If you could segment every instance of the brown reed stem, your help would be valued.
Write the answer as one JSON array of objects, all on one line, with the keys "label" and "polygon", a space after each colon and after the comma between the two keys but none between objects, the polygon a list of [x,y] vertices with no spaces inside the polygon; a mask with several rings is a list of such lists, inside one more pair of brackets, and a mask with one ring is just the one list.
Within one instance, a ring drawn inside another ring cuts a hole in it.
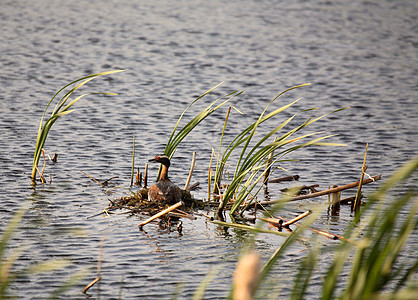
[{"label": "brown reed stem", "polygon": [[142,178],[142,174],[139,170],[139,167],[137,167],[137,171],[135,179],[135,185],[141,186]]},{"label": "brown reed stem", "polygon": [[214,149],[212,147],[212,151],[209,165],[208,174],[208,201],[210,201],[211,189],[211,184],[212,168],[211,170],[212,161],[214,153]]},{"label": "brown reed stem", "polygon": [[[272,151],[268,157],[266,165],[266,170],[264,174],[263,184],[266,186],[267,186],[269,181],[268,180],[269,177],[271,172],[271,163],[273,155],[274,155],[274,151]],[[277,140],[277,137],[275,137],[274,142]]]},{"label": "brown reed stem", "polygon": [[134,169],[135,153],[135,134],[133,134],[133,150],[132,159],[131,176],[131,181],[130,185],[132,188],[134,177]]},{"label": "brown reed stem", "polygon": [[85,294],[90,288],[102,278],[101,275],[101,267],[103,252],[104,236],[102,236],[99,248],[98,262],[97,267],[97,273],[98,277],[92,281],[83,289],[83,293]]},{"label": "brown reed stem", "polygon": [[99,184],[103,187],[105,187],[105,185],[97,180],[86,173],[82,171],[80,171],[80,172],[94,181]]},{"label": "brown reed stem", "polygon": [[153,220],[162,216],[174,210],[182,205],[182,202],[179,202],[175,204],[162,211],[147,219],[147,220],[143,222],[138,225],[139,228],[142,232],[142,227],[147,224]]},{"label": "brown reed stem", "polygon": [[[337,215],[340,209],[340,204],[341,192],[339,191],[330,194],[331,210],[331,215],[333,216]],[[337,188],[338,187],[337,185],[333,185],[333,188]]]},{"label": "brown reed stem", "polygon": [[296,217],[295,218],[288,221],[282,224],[283,227],[287,227],[292,224],[304,218],[313,212],[310,210],[309,210],[305,212]]},{"label": "brown reed stem", "polygon": [[298,176],[300,175],[291,175],[293,176],[288,176],[275,179],[270,180],[267,182],[272,183],[277,183],[285,181],[298,181],[300,177]]},{"label": "brown reed stem", "polygon": [[91,287],[101,279],[101,276],[99,276],[91,282],[83,289],[83,293],[85,294]]},{"label": "brown reed stem", "polygon": [[147,184],[148,172],[148,165],[146,162],[145,166],[144,175],[144,188],[147,188]]},{"label": "brown reed stem", "polygon": [[[334,240],[338,239],[340,240],[344,240],[348,242],[353,243],[352,241],[341,236],[336,234],[320,230],[315,229],[310,227],[306,227],[306,229],[307,229],[318,234]],[[284,223],[282,223],[283,221],[286,222],[290,221],[286,219],[281,217],[276,217],[278,218],[261,218],[261,220],[265,221],[271,224],[276,227],[280,228]],[[297,223],[292,224],[300,227],[304,225],[301,225]]]},{"label": "brown reed stem", "polygon": [[191,179],[195,165],[196,157],[196,152],[193,152],[192,160],[191,165],[191,166],[187,180],[185,185],[184,190],[188,190]]},{"label": "brown reed stem", "polygon": [[368,143],[367,142],[363,162],[362,171],[360,180],[356,196],[354,203],[354,205],[352,205],[352,210],[354,209],[355,212],[358,212],[361,205],[361,191],[363,183],[364,174],[365,174],[367,168],[366,164],[366,160],[368,147]]},{"label": "brown reed stem", "polygon": [[[333,193],[353,188],[358,186],[360,182],[358,182],[360,181],[348,184],[334,188],[305,195],[296,196],[287,198],[288,199],[282,199],[267,201],[261,202],[261,204],[265,205],[279,203],[281,202],[294,201],[306,199],[313,198]],[[378,175],[367,179],[362,182],[363,185],[380,180],[382,176],[383,175]]]},{"label": "brown reed stem", "polygon": [[[42,171],[40,173],[40,180],[42,183],[46,183],[45,177],[43,176],[46,164],[45,152],[43,148],[42,151],[43,159],[44,159]],[[39,170],[38,171],[39,173]]]}]

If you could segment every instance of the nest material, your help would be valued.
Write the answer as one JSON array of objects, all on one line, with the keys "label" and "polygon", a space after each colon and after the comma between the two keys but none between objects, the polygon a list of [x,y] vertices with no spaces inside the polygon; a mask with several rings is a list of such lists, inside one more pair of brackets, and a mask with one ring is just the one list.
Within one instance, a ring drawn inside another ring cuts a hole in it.
[{"label": "nest material", "polygon": [[[129,196],[122,197],[114,201],[109,201],[111,202],[107,208],[108,211],[119,209],[125,209],[129,210],[131,214],[144,214],[153,215],[165,209],[169,206],[167,203],[148,200],[148,189],[144,188]],[[182,201],[186,207],[199,207],[199,201],[193,199],[189,191],[182,190]]]}]

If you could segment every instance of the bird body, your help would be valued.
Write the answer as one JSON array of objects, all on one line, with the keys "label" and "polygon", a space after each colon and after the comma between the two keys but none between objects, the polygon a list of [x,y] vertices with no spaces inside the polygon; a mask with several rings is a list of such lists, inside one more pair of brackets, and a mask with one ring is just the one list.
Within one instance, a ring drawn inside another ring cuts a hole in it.
[{"label": "bird body", "polygon": [[179,202],[182,198],[182,194],[180,188],[173,183],[168,177],[168,169],[170,165],[170,159],[164,155],[160,155],[162,156],[157,156],[148,161],[155,162],[161,163],[162,167],[161,171],[160,176],[157,182],[149,188],[148,193],[148,200],[158,202],[169,204],[173,204]]}]

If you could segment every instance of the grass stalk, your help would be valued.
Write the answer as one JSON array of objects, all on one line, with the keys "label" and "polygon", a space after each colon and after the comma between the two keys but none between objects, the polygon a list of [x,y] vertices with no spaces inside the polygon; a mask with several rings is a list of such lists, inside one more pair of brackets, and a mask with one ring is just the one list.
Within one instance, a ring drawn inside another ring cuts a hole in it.
[{"label": "grass stalk", "polygon": [[216,275],[220,272],[221,268],[220,266],[213,268],[208,274],[205,279],[204,279],[196,290],[193,296],[192,300],[196,300],[205,299],[205,293],[206,289],[210,282],[216,279]]},{"label": "grass stalk", "polygon": [[[221,155],[221,151],[223,139],[224,136],[227,123],[231,110],[232,106],[230,106],[227,112],[221,136],[219,145],[218,156],[216,157],[220,157]],[[223,175],[218,173],[219,164],[223,162],[220,162],[218,158],[217,161],[217,163],[215,171],[215,177],[214,179],[217,184],[214,185],[214,194],[218,194],[219,192],[219,187],[221,183],[221,178],[217,178],[217,176],[222,176]]]},{"label": "grass stalk", "polygon": [[212,166],[211,168],[212,162],[214,151],[213,147],[212,149],[211,156],[209,164],[208,173],[208,201],[210,201],[211,191],[212,174],[213,170],[212,172]]},{"label": "grass stalk", "polygon": [[289,237],[290,235],[291,234],[285,232],[281,232],[274,230],[265,229],[257,226],[252,226],[243,224],[233,223],[215,220],[214,219],[211,223],[222,226],[230,227],[233,228],[252,232],[255,233],[268,233],[281,236]]},{"label": "grass stalk", "polygon": [[363,161],[361,176],[359,183],[358,189],[356,195],[354,203],[354,206],[351,208],[357,213],[360,207],[361,203],[362,191],[361,193],[363,182],[364,176],[367,168],[366,163],[367,152],[368,148],[368,144],[366,144],[366,148]]},{"label": "grass stalk", "polygon": [[132,188],[133,184],[134,174],[134,170],[135,154],[135,134],[133,134],[133,149],[132,158],[131,175],[131,185],[130,185]]},{"label": "grass stalk", "polygon": [[191,166],[189,173],[189,175],[186,182],[184,189],[184,190],[188,190],[189,188],[190,180],[191,182],[191,177],[192,177],[195,165],[196,157],[196,152],[193,152]]}]

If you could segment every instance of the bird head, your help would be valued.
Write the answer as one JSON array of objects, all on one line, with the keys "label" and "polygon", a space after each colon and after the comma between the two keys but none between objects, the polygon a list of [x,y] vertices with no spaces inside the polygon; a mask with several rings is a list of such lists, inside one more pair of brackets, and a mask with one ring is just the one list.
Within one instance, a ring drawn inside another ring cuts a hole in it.
[{"label": "bird head", "polygon": [[149,160],[149,162],[155,162],[160,163],[168,167],[170,166],[170,159],[165,155],[158,155],[156,156],[152,159]]}]

